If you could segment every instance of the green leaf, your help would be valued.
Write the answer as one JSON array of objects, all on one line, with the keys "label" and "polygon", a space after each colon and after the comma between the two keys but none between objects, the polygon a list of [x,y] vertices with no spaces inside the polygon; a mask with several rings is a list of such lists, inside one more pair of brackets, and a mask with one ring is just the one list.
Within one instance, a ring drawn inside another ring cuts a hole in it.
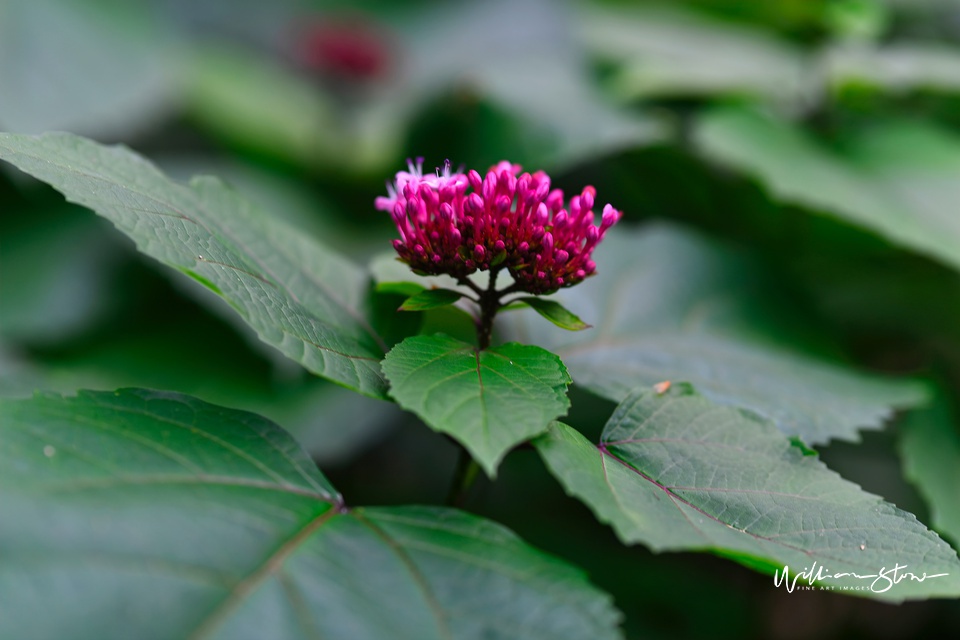
[{"label": "green leaf", "polygon": [[155,638],[294,639],[305,638],[543,638],[617,638],[617,615],[608,597],[589,585],[580,571],[531,548],[499,525],[456,510],[429,507],[349,508],[296,443],[277,426],[256,415],[218,407],[180,394],[125,389],[112,393],[82,392],[75,399],[49,395],[18,401],[0,400],[0,505],[0,547],[5,551],[0,571],[0,638]]},{"label": "green leaf", "polygon": [[799,99],[804,88],[804,60],[799,51],[786,42],[760,30],[715,19],[697,11],[675,6],[611,7],[588,5],[581,13],[581,38],[593,55],[614,62],[617,66],[608,80],[612,94],[623,100],[745,94],[772,97],[783,100],[790,96]]},{"label": "green leaf", "polygon": [[364,300],[367,288],[367,274],[347,260],[277,220],[267,216],[214,178],[197,178],[188,187],[170,181],[150,163],[123,147],[108,147],[65,133],[33,137],[0,133],[0,157],[64,193],[69,200],[88,207],[110,220],[134,240],[142,252],[205,283],[226,300],[263,339],[313,372],[368,395],[383,397],[386,388],[378,367],[387,346],[367,320]]},{"label": "green leaf", "polygon": [[960,270],[960,226],[956,216],[951,213],[960,195],[960,185],[956,179],[960,168],[960,136],[948,129],[915,121],[891,119],[881,122],[846,141],[846,156],[855,169],[866,173],[870,177],[869,187],[896,206],[901,213],[902,223],[895,227],[871,224],[896,243],[938,260],[956,270]]},{"label": "green leaf", "polygon": [[880,193],[869,187],[868,180],[798,128],[786,122],[740,107],[726,107],[709,111],[699,119],[694,130],[695,142],[703,153],[710,158],[758,177],[775,198],[838,214],[856,223],[894,230],[911,222]]},{"label": "green leaf", "polygon": [[406,311],[423,311],[436,308],[448,306],[458,301],[464,294],[457,291],[446,289],[427,289],[413,295],[403,302],[399,310]]},{"label": "green leaf", "polygon": [[[398,30],[402,47],[409,57],[408,73],[402,74],[392,86],[393,95],[386,101],[392,111],[415,112],[425,99],[454,87],[480,96],[516,115],[524,125],[517,129],[516,149],[529,157],[540,136],[546,136],[555,147],[550,153],[532,153],[551,161],[577,162],[584,156],[646,143],[663,137],[664,130],[660,123],[644,115],[615,109],[601,97],[582,62],[586,55],[573,33],[581,18],[566,7],[549,0],[488,0],[484,2],[452,4],[439,8],[427,5],[420,13],[413,13]],[[531,67],[539,71],[531,76]],[[448,53],[437,57],[436,51]]]},{"label": "green leaf", "polygon": [[697,122],[694,135],[697,146],[708,157],[759,178],[775,198],[836,216],[877,233],[893,243],[939,260],[960,270],[960,227],[948,212],[960,193],[955,176],[960,167],[960,137],[929,125],[898,121],[886,122],[847,140],[845,154],[830,150],[795,125],[751,110],[731,107],[710,111]]},{"label": "green leaf", "polygon": [[373,130],[363,117],[365,109],[338,110],[334,100],[320,89],[320,84],[290,70],[287,65],[271,60],[258,51],[220,45],[192,50],[186,69],[186,109],[195,121],[213,133],[233,143],[282,160],[309,166],[335,165],[339,170],[379,170],[393,154],[398,138],[398,120],[394,118]]},{"label": "green leaf", "polygon": [[378,293],[389,294],[393,294],[411,297],[416,295],[426,290],[421,285],[411,282],[396,281],[392,282],[384,282],[376,285],[375,289]]},{"label": "green leaf", "polygon": [[960,434],[957,429],[956,417],[945,398],[939,397],[930,408],[910,412],[899,425],[901,455],[904,466],[904,475],[914,483],[930,506],[933,527],[951,539],[955,545],[960,545],[960,448]]},{"label": "green leaf", "polygon": [[591,327],[557,301],[534,297],[523,297],[511,301],[511,304],[518,304],[528,306],[555,325],[563,329],[570,331],[580,331]]},{"label": "green leaf", "polygon": [[841,88],[847,85],[876,87],[893,94],[901,94],[913,91],[928,89],[953,93],[960,92],[960,55],[954,47],[934,42],[910,41],[900,41],[881,47],[849,46],[832,49],[825,58],[825,67],[828,78],[832,84]]},{"label": "green leaf", "polygon": [[[960,596],[960,560],[953,549],[909,514],[837,476],[818,460],[795,447],[769,422],[742,411],[715,405],[684,385],[675,385],[664,394],[643,390],[626,399],[607,423],[598,448],[570,427],[558,423],[534,443],[547,465],[569,493],[584,501],[603,522],[610,524],[625,543],[641,543],[655,551],[702,550],[726,556],[749,567],[772,573],[787,566],[792,576],[815,565],[824,569],[822,585],[868,587],[852,594],[894,600]],[[928,574],[924,582],[907,579],[892,587],[886,580],[829,577],[845,572],[874,576],[899,564],[899,573]]]},{"label": "green leaf", "polygon": [[138,133],[163,119],[174,105],[177,97],[176,66],[177,57],[171,39],[164,37],[164,27],[156,12],[146,11],[141,3],[93,2],[76,3],[71,0],[32,0],[28,2],[0,2],[0,129],[23,132],[40,132],[46,130],[67,130],[116,139]]},{"label": "green leaf", "polygon": [[714,402],[747,408],[773,420],[784,433],[801,437],[808,445],[836,438],[855,439],[858,427],[879,427],[892,409],[917,405],[926,399],[926,388],[918,382],[890,380],[852,370],[815,358],[790,345],[801,344],[795,334],[805,332],[784,329],[797,321],[796,309],[767,302],[778,293],[759,278],[763,269],[746,257],[671,226],[657,225],[634,230],[624,227],[611,230],[596,253],[598,275],[581,285],[560,291],[556,298],[569,307],[591,311],[600,321],[597,328],[575,334],[547,327],[518,315],[503,317],[509,338],[539,344],[562,357],[575,382],[617,402],[625,398],[633,389],[666,380],[690,382]]},{"label": "green leaf", "polygon": [[463,444],[491,477],[495,476],[499,462],[510,448],[543,432],[552,420],[565,413],[569,407],[566,389],[570,379],[560,359],[539,347],[512,343],[481,351],[471,345],[443,335],[409,337],[387,353],[382,369],[391,385],[390,394],[402,407],[415,413],[435,430],[449,434]]},{"label": "green leaf", "polygon": [[0,332],[4,339],[50,344],[81,335],[113,311],[119,298],[111,285],[115,283],[113,276],[132,254],[119,244],[106,223],[93,217],[78,214],[74,207],[60,206],[47,209],[5,210],[0,218],[0,235],[3,239],[0,257]]}]

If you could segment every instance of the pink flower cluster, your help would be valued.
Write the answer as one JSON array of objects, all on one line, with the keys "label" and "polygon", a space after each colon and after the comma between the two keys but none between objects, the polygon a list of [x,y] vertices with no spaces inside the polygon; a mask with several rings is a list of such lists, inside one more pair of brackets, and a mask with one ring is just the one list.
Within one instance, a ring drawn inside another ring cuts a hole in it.
[{"label": "pink flower cluster", "polygon": [[494,166],[483,176],[473,169],[466,173],[451,171],[449,160],[436,174],[423,175],[421,158],[408,164],[408,171],[397,172],[395,183],[388,186],[389,196],[376,198],[375,208],[390,213],[401,236],[393,244],[400,258],[419,274],[447,274],[459,279],[479,270],[507,267],[516,284],[516,288],[534,294],[546,294],[578,283],[595,272],[596,266],[590,254],[608,229],[623,215],[609,204],[604,206],[599,226],[594,223],[595,188],[588,186],[565,207],[563,191],[550,188],[550,178],[543,172],[521,173],[521,166],[504,161]]}]

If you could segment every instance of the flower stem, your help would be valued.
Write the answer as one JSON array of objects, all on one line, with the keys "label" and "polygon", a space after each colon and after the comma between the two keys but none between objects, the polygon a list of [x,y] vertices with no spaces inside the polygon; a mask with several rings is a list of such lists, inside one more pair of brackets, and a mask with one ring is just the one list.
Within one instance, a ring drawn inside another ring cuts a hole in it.
[{"label": "flower stem", "polygon": [[[459,282],[476,292],[479,311],[476,320],[478,347],[480,351],[490,348],[494,319],[501,306],[500,300],[504,292],[496,290],[496,282],[499,269],[490,269],[489,283],[486,289],[482,289],[467,278],[461,278]],[[459,507],[464,503],[471,487],[479,474],[480,468],[469,452],[459,444],[459,456],[447,500],[447,505]]]},{"label": "flower stem", "polygon": [[502,293],[496,290],[497,269],[491,269],[489,279],[489,283],[487,289],[479,294],[479,314],[477,318],[477,328],[478,346],[480,350],[486,350],[490,345],[494,319],[500,307],[500,300]]},{"label": "flower stem", "polygon": [[465,502],[471,487],[479,474],[480,467],[467,450],[463,447],[459,445],[459,454],[455,471],[446,502],[448,506],[458,507],[462,507]]}]

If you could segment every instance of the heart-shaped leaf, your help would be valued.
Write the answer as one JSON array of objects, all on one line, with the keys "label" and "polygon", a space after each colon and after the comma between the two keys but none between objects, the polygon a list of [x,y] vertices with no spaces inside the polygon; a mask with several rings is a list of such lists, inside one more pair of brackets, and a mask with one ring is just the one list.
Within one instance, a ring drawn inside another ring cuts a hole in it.
[{"label": "heart-shaped leaf", "polygon": [[841,591],[859,586],[855,594],[897,601],[913,598],[960,596],[960,560],[953,549],[909,514],[837,476],[815,457],[792,445],[771,423],[739,410],[717,405],[696,394],[688,384],[674,384],[665,392],[643,390],[624,400],[606,426],[597,447],[571,428],[558,423],[534,443],[547,465],[569,493],[581,499],[627,543],[641,543],[654,550],[702,550],[717,553],[772,574],[789,572],[788,583],[798,574],[811,568],[814,581]]},{"label": "heart-shaped leaf", "polygon": [[307,638],[494,639],[619,638],[611,599],[588,584],[582,573],[533,549],[499,525],[456,510],[430,507],[349,508],[304,452],[283,430],[257,415],[211,405],[185,395],[138,390],[83,392],[72,398],[44,395],[24,400],[0,400],[0,546],[4,556],[0,568],[0,638],[68,638],[105,640],[137,638],[303,639]]},{"label": "heart-shaped leaf", "polygon": [[364,302],[369,280],[365,272],[336,253],[262,212],[214,178],[198,178],[187,187],[173,182],[143,158],[122,147],[107,147],[70,134],[21,135],[0,134],[0,157],[62,192],[69,200],[88,207],[107,218],[137,243],[139,250],[196,279],[225,299],[263,339],[313,372],[369,395],[383,397],[386,388],[378,366],[387,346],[368,321]]},{"label": "heart-shaped leaf", "polygon": [[388,353],[383,363],[383,370],[391,385],[390,393],[401,406],[417,414],[434,430],[450,434],[464,445],[490,476],[494,477],[499,462],[510,448],[543,432],[553,419],[566,413],[569,406],[566,389],[570,379],[563,364],[558,357],[538,347],[511,343],[485,350],[444,335],[408,337]]}]

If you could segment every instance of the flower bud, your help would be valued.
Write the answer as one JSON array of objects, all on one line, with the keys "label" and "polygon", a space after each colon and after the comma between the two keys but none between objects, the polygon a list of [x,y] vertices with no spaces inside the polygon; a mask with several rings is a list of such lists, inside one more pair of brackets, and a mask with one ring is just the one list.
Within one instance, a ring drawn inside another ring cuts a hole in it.
[{"label": "flower bud", "polygon": [[602,226],[604,229],[608,228],[617,222],[620,218],[622,214],[611,206],[609,203],[604,206],[602,217]]},{"label": "flower bud", "polygon": [[482,190],[481,192],[484,199],[488,201],[492,201],[496,193],[497,187],[497,176],[495,172],[491,171],[487,173],[487,174],[482,186]]},{"label": "flower bud", "polygon": [[482,185],[483,180],[479,173],[475,170],[470,170],[467,176],[468,181],[470,185],[474,191],[481,191]]},{"label": "flower bud", "polygon": [[553,236],[550,232],[546,232],[543,237],[543,244],[544,254],[548,255],[552,254],[554,246],[554,240]]},{"label": "flower bud", "polygon": [[534,224],[541,226],[546,225],[548,221],[549,217],[548,209],[546,204],[540,203],[537,209],[537,213],[534,219]]},{"label": "flower bud", "polygon": [[595,189],[591,186],[586,186],[583,191],[580,198],[581,207],[586,210],[592,210],[593,208],[596,194]]},{"label": "flower bud", "polygon": [[484,202],[482,198],[474,192],[466,199],[465,208],[469,213],[476,215],[483,211],[484,207]]}]

